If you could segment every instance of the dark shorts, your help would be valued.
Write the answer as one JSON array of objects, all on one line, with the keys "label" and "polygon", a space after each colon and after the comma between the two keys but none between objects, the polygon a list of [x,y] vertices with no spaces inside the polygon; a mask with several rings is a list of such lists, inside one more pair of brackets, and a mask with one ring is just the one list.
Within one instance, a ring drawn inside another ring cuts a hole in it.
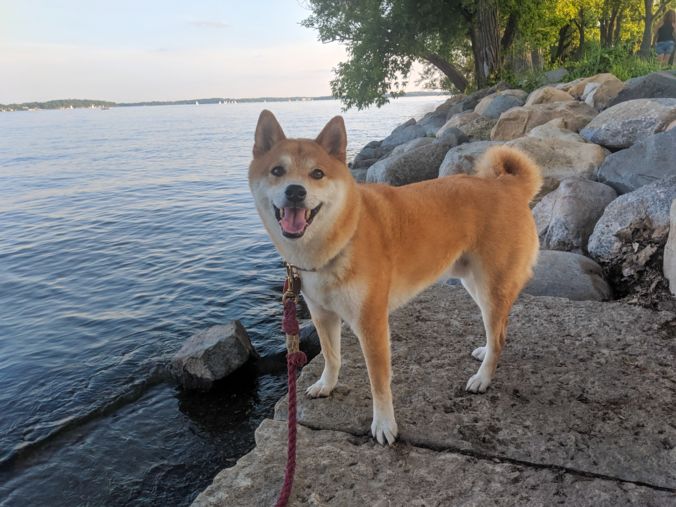
[{"label": "dark shorts", "polygon": [[657,42],[655,46],[657,56],[658,55],[666,55],[671,54],[674,48],[674,41],[663,41],[661,42]]}]

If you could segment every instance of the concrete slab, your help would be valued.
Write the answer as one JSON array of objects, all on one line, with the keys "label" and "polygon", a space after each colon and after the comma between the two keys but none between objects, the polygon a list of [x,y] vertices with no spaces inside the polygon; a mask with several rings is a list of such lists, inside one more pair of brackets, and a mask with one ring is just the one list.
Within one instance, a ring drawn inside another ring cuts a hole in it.
[{"label": "concrete slab", "polygon": [[[356,437],[342,432],[315,431],[300,426],[298,436],[298,465],[290,505],[333,506],[480,506],[573,505],[581,507],[656,506],[673,505],[674,494],[632,484],[586,477],[557,470],[528,467],[491,460],[482,460],[460,454],[428,450],[401,443],[391,447],[382,447],[365,437]],[[265,420],[256,433],[257,446],[252,452],[240,459],[236,466],[220,472],[210,487],[200,494],[193,507],[240,506],[273,506],[281,486],[285,464],[286,424],[281,421]]]},{"label": "concrete slab", "polygon": [[[665,488],[676,488],[675,360],[674,315],[617,303],[576,302],[563,299],[522,296],[513,309],[507,342],[494,382],[484,395],[472,395],[463,391],[467,380],[479,366],[469,353],[485,341],[479,311],[462,287],[438,286],[431,288],[390,318],[393,346],[393,387],[395,410],[403,443],[435,450],[457,450],[481,457],[495,457],[525,464],[557,467]],[[338,387],[328,399],[309,400],[299,395],[299,422],[308,427],[367,436],[371,420],[371,402],[365,365],[356,338],[345,330],[343,340],[344,365]],[[323,366],[321,355],[306,366],[299,380],[299,394],[319,377]],[[285,419],[286,409],[284,399],[277,405],[276,418]],[[335,477],[343,486],[349,482]]]}]

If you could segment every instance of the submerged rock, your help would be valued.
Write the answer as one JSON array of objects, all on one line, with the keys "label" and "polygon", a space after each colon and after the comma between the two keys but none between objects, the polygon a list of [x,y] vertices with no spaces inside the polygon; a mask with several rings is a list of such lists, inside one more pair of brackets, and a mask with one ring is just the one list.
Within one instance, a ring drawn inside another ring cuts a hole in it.
[{"label": "submerged rock", "polygon": [[257,357],[257,353],[253,347],[246,331],[239,321],[233,321],[225,325],[216,325],[193,335],[172,358],[169,369],[173,377],[184,387],[190,389],[209,389],[214,382],[227,376],[239,368],[252,357]]}]

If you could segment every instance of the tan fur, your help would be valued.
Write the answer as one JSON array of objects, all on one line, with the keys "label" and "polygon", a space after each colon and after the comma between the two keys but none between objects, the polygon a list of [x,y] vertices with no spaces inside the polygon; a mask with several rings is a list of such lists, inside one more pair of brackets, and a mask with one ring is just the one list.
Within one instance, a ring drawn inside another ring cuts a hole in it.
[{"label": "tan fur", "polygon": [[[303,292],[319,334],[325,361],[325,370],[318,382],[307,391],[310,396],[327,396],[336,384],[340,365],[340,320],[347,322],[359,338],[368,369],[374,401],[373,433],[379,442],[393,442],[398,433],[392,405],[388,313],[445,275],[458,277],[482,310],[487,336],[486,348],[477,348],[472,355],[484,362],[467,384],[468,391],[484,392],[492,378],[505,340],[508,315],[515,298],[531,276],[538,249],[537,233],[528,203],[539,189],[542,181],[539,169],[526,155],[512,148],[502,147],[490,149],[478,164],[478,176],[458,175],[397,187],[382,185],[357,185],[345,164],[346,137],[342,117],[333,118],[315,141],[287,139],[271,113],[264,110],[259,121],[249,179],[258,210],[274,244],[287,261],[307,271],[302,271]],[[284,237],[275,219],[272,203],[288,184],[301,184],[307,189],[309,202],[322,202],[322,207],[302,238],[292,239]],[[281,161],[288,165],[284,177],[273,176],[269,171]],[[316,181],[310,175],[313,168],[320,168],[327,176]]]}]

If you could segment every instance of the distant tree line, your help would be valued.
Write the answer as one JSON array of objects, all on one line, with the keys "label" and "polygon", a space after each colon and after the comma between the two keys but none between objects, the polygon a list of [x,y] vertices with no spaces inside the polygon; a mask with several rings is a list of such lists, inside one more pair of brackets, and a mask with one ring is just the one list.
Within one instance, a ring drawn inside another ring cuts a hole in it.
[{"label": "distant tree line", "polygon": [[582,59],[589,49],[616,50],[624,55],[633,54],[650,57],[654,25],[676,0],[307,0],[312,13],[302,24],[317,31],[322,42],[340,42],[347,46],[348,58],[334,69],[335,77],[331,83],[333,94],[348,107],[364,107],[384,104],[390,95],[401,95],[409,81],[413,64],[418,62],[426,66],[422,76],[432,85],[442,85],[455,91],[464,91],[532,70]]}]

